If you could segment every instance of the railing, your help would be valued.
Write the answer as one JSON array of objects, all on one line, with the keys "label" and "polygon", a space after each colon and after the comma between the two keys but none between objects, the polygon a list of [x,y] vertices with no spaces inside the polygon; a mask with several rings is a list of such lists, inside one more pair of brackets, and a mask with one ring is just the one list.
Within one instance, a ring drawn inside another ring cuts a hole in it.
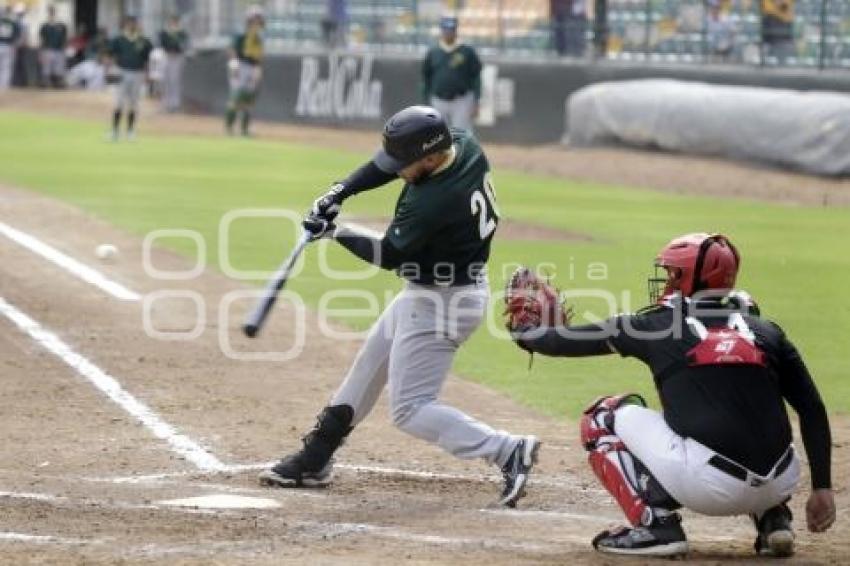
[{"label": "railing", "polygon": [[[419,52],[439,39],[439,16],[450,12],[458,15],[461,38],[487,54],[537,58],[568,57],[702,64],[706,63],[823,68],[850,68],[850,0],[572,0],[397,0],[267,0],[264,4],[267,16],[267,35],[272,49],[344,46],[351,49],[378,49]],[[241,25],[241,16],[249,2],[242,0],[149,0],[158,5],[157,14],[183,8],[198,45],[222,45]]]}]

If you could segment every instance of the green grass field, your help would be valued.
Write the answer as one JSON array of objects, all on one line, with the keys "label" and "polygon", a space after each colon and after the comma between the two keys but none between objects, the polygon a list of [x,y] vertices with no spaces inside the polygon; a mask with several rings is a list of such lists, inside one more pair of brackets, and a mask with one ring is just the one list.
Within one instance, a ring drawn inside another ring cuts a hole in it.
[{"label": "green grass field", "polygon": [[[850,241],[850,211],[846,208],[813,208],[681,196],[501,171],[493,172],[502,215],[506,219],[588,234],[592,241],[510,241],[496,237],[491,264],[493,288],[504,285],[502,264],[556,264],[557,283],[564,289],[591,288],[631,294],[632,301],[619,303],[616,310],[634,310],[646,303],[646,281],[655,252],[673,236],[690,231],[720,231],[728,234],[743,252],[740,286],[756,296],[765,314],[780,323],[800,347],[832,412],[845,413],[850,409],[850,389],[842,347],[850,331],[850,302],[843,296],[850,265],[841,243]],[[0,182],[61,198],[140,236],[158,227],[195,229],[207,239],[210,265],[218,265],[218,223],[223,214],[235,208],[280,208],[303,211],[321,190],[364,160],[365,155],[291,144],[235,139],[145,136],[135,144],[106,144],[103,125],[0,111]],[[508,343],[481,331],[459,352],[454,371],[500,390],[518,400],[550,414],[575,413],[593,396],[625,390],[653,391],[649,373],[641,364],[614,356],[581,360],[536,359],[531,373],[527,369],[527,356]],[[275,220],[237,221],[229,249],[233,265],[246,269],[273,269],[293,243],[294,233]],[[364,281],[340,283],[320,276],[314,253],[308,253],[305,271],[289,285],[314,306],[325,291],[347,287],[377,291],[399,289],[398,279],[388,272]],[[347,214],[389,217],[399,188],[397,184],[359,196],[345,204]],[[329,252],[330,264],[338,269],[357,269],[360,264],[334,245]],[[584,319],[609,314],[601,300],[579,301],[577,311]],[[606,280],[588,280],[588,264],[601,261],[608,267]],[[182,239],[162,243],[184,253],[194,246]],[[359,329],[371,323],[366,317],[344,320]],[[347,305],[361,307],[363,303],[348,301]]]}]

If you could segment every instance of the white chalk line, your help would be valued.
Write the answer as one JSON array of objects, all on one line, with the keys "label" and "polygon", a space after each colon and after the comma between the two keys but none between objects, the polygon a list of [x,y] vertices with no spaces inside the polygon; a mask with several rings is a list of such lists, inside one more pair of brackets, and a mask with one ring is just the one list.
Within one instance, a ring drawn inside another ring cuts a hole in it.
[{"label": "white chalk line", "polygon": [[49,502],[66,500],[61,496],[57,496],[49,494],[26,492],[18,492],[0,491],[0,498],[20,499],[42,501]]},{"label": "white chalk line", "polygon": [[100,272],[86,265],[45,243],[31,235],[16,229],[0,221],[0,233],[14,242],[60,267],[81,280],[98,288],[117,299],[125,301],[141,301],[141,295],[116,282],[109,279]]},{"label": "white chalk line", "polygon": [[[299,521],[295,525],[307,530],[309,534],[326,537],[334,537],[365,534],[384,538],[442,546],[474,546],[478,548],[484,548],[544,552],[562,549],[552,544],[545,544],[507,540],[502,538],[482,537],[454,537],[425,533],[418,533],[394,527],[390,527],[366,523],[353,523],[310,521]],[[576,537],[577,541],[588,542],[583,538]]]},{"label": "white chalk line", "polygon": [[0,499],[5,498],[41,502],[51,504],[57,507],[62,506],[83,506],[88,507],[95,506],[99,508],[118,510],[135,510],[171,512],[186,514],[206,515],[227,514],[234,509],[215,509],[199,508],[188,506],[183,507],[150,503],[135,503],[123,501],[106,500],[93,498],[73,498],[41,493],[16,492],[0,491]]},{"label": "white chalk line", "polygon": [[[330,522],[304,520],[293,523],[296,528],[307,529],[307,534],[325,537],[333,537],[353,535],[369,535],[385,538],[443,546],[475,546],[481,548],[543,552],[563,550],[563,543],[586,544],[589,539],[585,536],[559,532],[551,543],[544,544],[489,537],[452,537],[430,533],[418,533],[399,528],[365,523]],[[244,512],[256,513],[256,509],[205,509],[189,507],[178,507],[148,503],[141,504],[84,498],[74,499],[67,497],[43,493],[0,491],[0,498],[31,500],[59,505],[74,505],[95,506],[108,509],[149,511],[222,517],[235,517]],[[542,520],[549,524],[553,521],[567,521],[571,524],[578,522],[588,524],[621,524],[626,522],[620,518],[563,511],[482,508],[470,512],[493,515],[522,521],[533,520]],[[269,545],[253,541],[223,541],[216,543],[167,547],[156,545],[147,545],[133,550],[131,554],[185,554],[206,553],[213,549],[223,550],[244,548],[252,548],[258,544],[265,548]],[[96,539],[71,539],[52,536],[0,532],[0,543],[4,540],[22,542],[70,544],[90,544],[104,542]],[[689,541],[701,543],[723,543],[741,541],[747,536],[742,532],[739,536],[733,535],[690,534]],[[310,493],[302,490],[271,490],[274,494],[299,495]],[[794,544],[799,547],[814,546],[810,541],[798,541]],[[262,490],[268,496],[269,490]]]},{"label": "white chalk line", "polygon": [[223,471],[228,468],[214,456],[194,441],[177,432],[175,428],[160,418],[153,410],[126,391],[115,378],[106,373],[82,355],[77,353],[57,336],[44,328],[37,322],[0,297],[0,312],[40,345],[59,358],[82,376],[124,410],[139,421],[157,437],[167,442],[174,451],[203,471]]},{"label": "white chalk line", "polygon": [[[481,483],[499,483],[504,480],[497,475],[473,474],[454,474],[376,466],[339,463],[334,463],[335,469],[351,471],[357,473],[381,475],[392,477],[434,481],[461,481]],[[109,477],[95,477],[83,478],[87,481],[91,481],[121,484],[133,484],[154,483],[175,478],[189,477],[198,473],[194,471],[181,471],[175,472],[144,475]],[[532,487],[536,485],[547,487],[570,489],[580,489],[585,493],[607,493],[600,489],[581,485],[578,481],[570,479],[554,479],[550,477],[532,475],[530,482]],[[214,471],[218,473],[239,473],[267,469],[278,462],[264,462],[262,463],[225,465],[225,469]]]},{"label": "white chalk line", "polygon": [[531,518],[535,519],[558,520],[574,520],[592,523],[600,523],[604,524],[619,523],[623,522],[622,518],[603,516],[561,511],[539,510],[515,509],[497,509],[483,508],[478,511],[482,513],[514,518],[527,519]]},{"label": "white chalk line", "polygon": [[76,545],[89,544],[99,542],[94,540],[77,539],[60,537],[49,535],[38,535],[14,532],[0,532],[0,542],[18,542],[36,544],[55,544]]},{"label": "white chalk line", "polygon": [[[367,523],[341,523],[306,520],[295,522],[294,527],[307,530],[309,534],[314,536],[331,537],[362,534],[392,539],[436,545],[469,546],[510,550],[540,551],[553,549],[553,545],[545,545],[487,537],[450,537],[429,533],[417,533],[394,527],[383,526]],[[90,499],[71,500],[70,498],[47,494],[0,491],[0,498],[7,497],[47,502],[93,505],[103,508],[126,510],[152,510],[192,514],[217,515],[238,515],[240,510],[213,510],[176,507],[152,504],[138,504]],[[213,548],[221,550],[241,546],[238,542],[222,541],[218,543],[209,543],[201,545],[184,545],[173,547],[163,547],[159,545],[146,546],[135,550],[133,554],[175,554],[203,552]],[[28,535],[9,532],[5,538],[0,532],[0,540],[5,539],[25,542],[78,544],[96,542],[48,536]],[[250,546],[256,543],[246,542]],[[257,510],[247,510],[253,513]]]}]

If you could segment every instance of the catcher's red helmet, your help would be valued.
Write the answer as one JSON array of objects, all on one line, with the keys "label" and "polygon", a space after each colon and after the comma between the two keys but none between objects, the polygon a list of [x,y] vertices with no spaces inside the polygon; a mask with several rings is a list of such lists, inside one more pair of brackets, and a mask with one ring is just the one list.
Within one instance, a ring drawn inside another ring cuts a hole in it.
[{"label": "catcher's red helmet", "polygon": [[[730,289],[734,286],[740,263],[740,257],[736,248],[727,237],[719,234],[693,233],[675,238],[662,249],[656,258],[656,277],[650,280],[650,299],[654,302],[677,290],[685,297],[690,297],[696,292],[708,289]],[[668,277],[659,277],[659,267],[667,271],[673,268],[679,270],[679,289],[670,288]]]}]

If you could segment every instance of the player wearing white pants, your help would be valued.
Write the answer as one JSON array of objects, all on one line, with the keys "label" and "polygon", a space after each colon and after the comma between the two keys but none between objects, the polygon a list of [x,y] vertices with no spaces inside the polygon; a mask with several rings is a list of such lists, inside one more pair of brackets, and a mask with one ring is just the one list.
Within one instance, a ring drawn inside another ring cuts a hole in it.
[{"label": "player wearing white pants", "polygon": [[632,455],[645,465],[664,488],[683,507],[702,514],[714,516],[757,515],[790,499],[800,480],[800,464],[791,444],[769,472],[763,475],[747,470],[744,481],[708,463],[712,459],[721,455],[691,438],[684,438],[673,431],[658,412],[636,405],[625,405],[616,410],[614,419],[616,435]]},{"label": "player wearing white pants", "polygon": [[664,277],[650,278],[653,305],[634,314],[615,316],[600,324],[515,329],[515,338],[525,349],[555,356],[594,356],[614,353],[639,359],[649,367],[664,410],[660,413],[647,409],[644,400],[636,394],[603,397],[593,402],[581,417],[581,439],[593,472],[621,507],[632,526],[600,533],[591,543],[602,553],[666,556],[686,554],[689,547],[676,510],[681,507],[713,516],[751,515],[757,531],[756,552],[786,557],[793,553],[792,514],[787,504],[800,479],[800,464],[792,445],[792,430],[785,406],[786,400],[800,416],[802,438],[810,464],[812,488],[806,508],[809,529],[815,532],[827,530],[836,518],[831,483],[831,434],[825,407],[799,352],[775,323],[760,318],[758,308],[746,292],[733,291],[740,261],[738,251],[724,235],[699,233],[674,238],[658,255],[655,266]]},{"label": "player wearing white pants", "polygon": [[[513,507],[522,496],[540,443],[534,436],[518,436],[496,430],[437,399],[459,347],[469,338],[485,317],[489,293],[485,268],[498,217],[488,163],[479,144],[465,130],[449,129],[440,113],[430,107],[414,106],[395,114],[384,127],[383,149],[370,161],[317,200],[303,225],[315,238],[331,237],[361,260],[395,271],[409,282],[375,323],[339,390],[319,417],[317,427],[304,438],[304,447],[260,475],[262,484],[289,487],[328,485],[332,477],[332,455],[356,425],[367,416],[384,388],[388,385],[393,423],[406,433],[435,444],[460,459],[480,458],[501,468],[506,483],[498,503]],[[333,224],[343,201],[357,193],[384,185],[399,176],[406,182],[392,222],[381,239],[355,228]]]}]

